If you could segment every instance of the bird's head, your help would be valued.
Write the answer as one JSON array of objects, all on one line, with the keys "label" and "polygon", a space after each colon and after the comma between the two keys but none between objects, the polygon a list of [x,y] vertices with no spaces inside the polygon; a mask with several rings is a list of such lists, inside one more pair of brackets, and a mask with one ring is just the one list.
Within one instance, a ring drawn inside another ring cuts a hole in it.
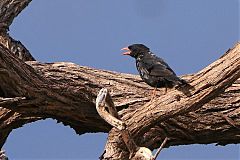
[{"label": "bird's head", "polygon": [[123,55],[128,55],[132,57],[136,58],[140,55],[142,55],[150,51],[150,49],[144,45],[142,44],[133,44],[129,46],[121,49],[122,50],[124,50],[128,52],[124,52]]}]

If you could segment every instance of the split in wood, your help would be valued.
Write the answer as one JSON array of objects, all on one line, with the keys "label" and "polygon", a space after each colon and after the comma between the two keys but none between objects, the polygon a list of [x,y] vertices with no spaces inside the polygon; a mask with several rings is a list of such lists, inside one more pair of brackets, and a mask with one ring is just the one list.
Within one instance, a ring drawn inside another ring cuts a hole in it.
[{"label": "split in wood", "polygon": [[[130,153],[130,155],[129,159],[133,159],[132,160],[136,159],[151,160],[155,160],[166,143],[168,139],[169,138],[165,138],[165,139],[156,153],[155,156],[153,156],[151,150],[145,147],[138,147],[134,141],[131,137],[126,125],[120,118],[112,100],[111,96],[106,88],[104,88],[100,90],[96,99],[96,107],[97,111],[102,118],[112,126],[118,129],[120,132],[122,136],[123,140],[127,147]],[[105,106],[107,106],[108,112],[105,107]]]}]

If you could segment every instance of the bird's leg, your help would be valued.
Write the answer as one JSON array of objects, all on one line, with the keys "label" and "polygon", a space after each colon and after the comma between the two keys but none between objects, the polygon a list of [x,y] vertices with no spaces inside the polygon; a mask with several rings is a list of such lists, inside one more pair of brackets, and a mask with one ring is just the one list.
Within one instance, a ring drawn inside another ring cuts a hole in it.
[{"label": "bird's leg", "polygon": [[167,87],[165,87],[165,91],[164,94],[168,93],[167,92]]},{"label": "bird's leg", "polygon": [[[155,98],[157,93],[157,87],[156,87],[152,90],[151,96],[151,100],[152,102]],[[166,86],[164,91],[164,95],[167,93],[168,87]]]},{"label": "bird's leg", "polygon": [[156,96],[157,87],[156,87],[152,90],[151,97],[151,103],[153,101]]}]

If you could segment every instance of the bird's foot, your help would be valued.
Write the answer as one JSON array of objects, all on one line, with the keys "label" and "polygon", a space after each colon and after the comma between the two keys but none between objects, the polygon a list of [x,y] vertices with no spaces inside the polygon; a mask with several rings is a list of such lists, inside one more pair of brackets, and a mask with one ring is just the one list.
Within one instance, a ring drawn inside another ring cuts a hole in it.
[{"label": "bird's foot", "polygon": [[154,90],[152,90],[150,103],[151,102],[156,98],[156,96],[157,88],[154,88]]},{"label": "bird's foot", "polygon": [[164,96],[167,92],[167,87],[165,87]]}]

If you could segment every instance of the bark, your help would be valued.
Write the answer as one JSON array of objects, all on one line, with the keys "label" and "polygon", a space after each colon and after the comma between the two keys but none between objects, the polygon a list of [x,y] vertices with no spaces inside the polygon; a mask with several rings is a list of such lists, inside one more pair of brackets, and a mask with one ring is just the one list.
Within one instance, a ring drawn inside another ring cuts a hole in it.
[{"label": "bark", "polygon": [[24,61],[33,61],[35,60],[33,57],[24,45],[19,41],[14,40],[7,32],[9,29],[9,27],[13,21],[14,18],[32,1],[30,0],[1,0],[0,3],[0,44],[7,48],[12,52],[10,53],[15,55]]},{"label": "bark", "polygon": [[[12,129],[19,127],[23,124],[38,120],[38,119],[53,118],[73,127],[77,133],[96,132],[108,132],[110,128],[99,116],[95,109],[95,101],[96,95],[101,88],[105,87],[111,90],[111,94],[120,114],[124,117],[129,117],[144,104],[150,100],[150,93],[152,88],[146,85],[138,76],[82,67],[71,63],[51,63],[45,64],[38,62],[27,62],[27,64],[17,58],[4,48],[0,46],[0,60],[1,74],[0,79],[1,93],[2,97],[25,97],[25,99],[4,106],[0,112],[1,130],[1,144],[2,146],[7,136]],[[171,137],[172,141],[168,145],[192,144],[197,143],[217,143],[222,144],[239,143],[239,130],[236,126],[240,126],[239,111],[240,95],[240,84],[238,80],[222,94],[206,104],[197,111],[171,118],[162,123],[154,124],[157,126],[149,127],[142,136],[135,136],[135,140],[138,145],[153,148],[158,147],[165,136]],[[180,92],[173,90],[169,91],[166,95],[163,95],[164,89],[157,92],[162,96],[156,99],[166,96],[177,97],[176,92],[182,96]],[[227,54],[234,53],[237,57],[239,54],[240,43],[236,47]],[[225,119],[223,115],[230,117],[234,121],[235,127]],[[205,71],[211,70],[217,63],[206,68]],[[173,101],[182,102],[182,100],[178,101],[178,98],[170,98],[169,101]],[[185,79],[193,79],[193,74],[185,77]],[[196,75],[206,74],[203,71]],[[238,61],[234,67],[239,67]],[[234,60],[230,59],[232,61],[239,60],[239,57]],[[210,78],[205,81],[210,82]],[[227,62],[219,64],[224,65]],[[217,74],[222,73],[220,70]],[[156,104],[154,100],[153,106]],[[203,82],[198,84],[205,84]]]},{"label": "bark", "polygon": [[8,160],[8,157],[6,155],[4,150],[0,151],[0,159],[3,160]]},{"label": "bark", "polygon": [[32,0],[1,0],[0,3],[0,32],[4,32],[6,33],[14,19],[31,1]]},{"label": "bark", "polygon": [[216,143],[222,145],[240,142],[240,79],[240,45],[239,43],[218,60],[201,71],[195,74],[183,76],[195,89],[188,88],[181,91],[173,89],[164,94],[164,89],[160,89],[157,93],[157,98],[150,102],[152,88],[147,85],[141,80],[139,76],[96,69],[65,62],[53,63],[43,63],[35,61],[28,50],[19,42],[10,37],[7,32],[9,26],[17,15],[29,4],[30,0],[2,0],[0,3],[0,117],[0,148],[3,146],[9,134],[13,129],[21,127],[24,124],[33,122],[41,119],[52,118],[72,127],[78,134],[93,132],[109,132],[109,137],[105,148],[106,152],[102,158],[121,159],[128,159],[129,153],[121,138],[119,132],[104,121],[98,114],[95,107],[95,101],[97,94],[101,88],[107,88],[110,92],[111,96],[120,116],[126,124],[135,142],[139,146],[143,146],[153,149],[159,147],[166,136],[171,138],[165,147],[176,145]]},{"label": "bark", "polygon": [[[144,135],[154,126],[171,118],[173,118],[179,115],[183,115],[190,112],[201,108],[205,104],[213,99],[221,93],[240,77],[240,43],[236,47],[223,56],[218,60],[207,67],[201,71],[192,76],[189,82],[193,89],[193,91],[189,91],[190,88],[184,88],[182,95],[178,90],[169,91],[166,95],[163,95],[152,102],[146,104],[136,109],[132,112],[125,112],[122,118],[126,124],[131,135],[135,138],[141,140]],[[107,144],[105,148],[106,152],[103,159],[127,159],[129,156],[129,152],[126,148],[121,138],[120,133],[115,127],[110,131]],[[230,131],[231,137],[227,137],[226,142],[222,141],[225,139],[226,133],[217,138],[216,139],[216,135],[221,127],[213,128],[218,131],[215,135],[214,142],[221,143],[227,143],[231,142],[235,143],[239,143],[239,137],[240,131],[236,124],[234,120],[229,117],[230,115],[223,112],[217,112],[223,118],[231,125],[236,129]],[[180,145],[186,139],[185,137],[190,137],[194,140],[194,135],[187,133],[192,129],[185,125],[183,133],[185,134],[183,140],[183,137],[178,137],[182,139],[181,140]],[[177,145],[178,141],[176,136],[173,137],[167,134],[163,134],[162,137],[167,137],[171,139],[168,143],[170,145]],[[207,138],[212,134],[208,131],[207,135],[201,137],[201,138],[211,144],[211,139]],[[239,117],[239,106],[232,112],[230,113],[234,115],[233,117]],[[188,90],[190,94],[184,95]],[[175,120],[176,125],[178,125],[178,121]],[[225,130],[220,130],[220,132],[225,132]],[[175,132],[173,127],[172,132]],[[192,123],[189,120],[188,123]],[[236,99],[239,101],[239,98]],[[233,136],[233,132],[235,135]]]}]

